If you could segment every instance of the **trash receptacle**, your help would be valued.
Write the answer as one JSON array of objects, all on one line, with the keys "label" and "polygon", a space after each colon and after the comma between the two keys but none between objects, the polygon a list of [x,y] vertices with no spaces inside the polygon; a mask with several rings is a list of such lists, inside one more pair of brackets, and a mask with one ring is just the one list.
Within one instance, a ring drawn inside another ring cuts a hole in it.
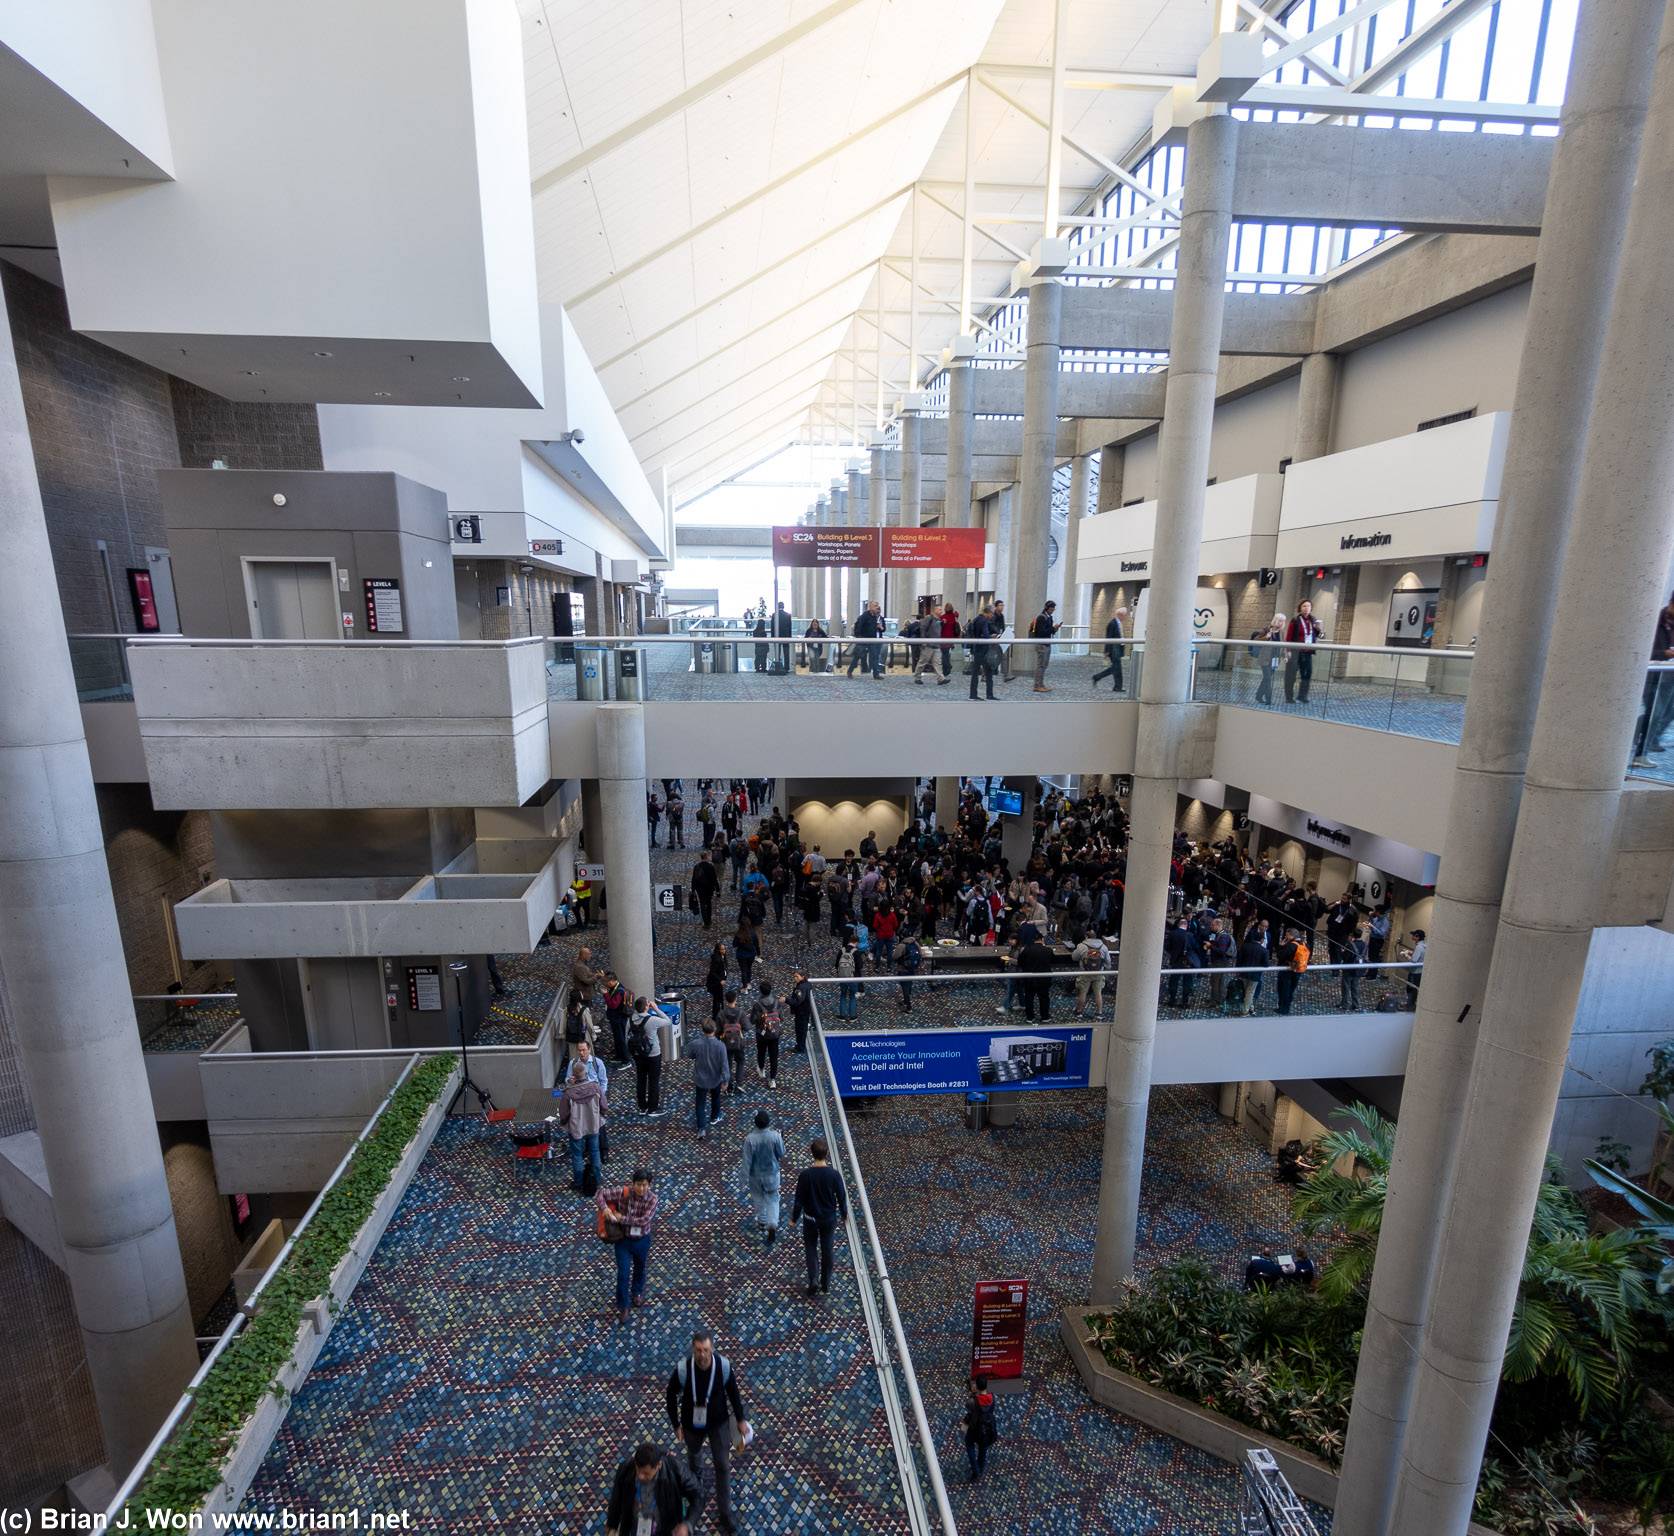
[{"label": "trash receptacle", "polygon": [[709,674],[712,670],[712,649],[703,643],[693,643],[692,648],[693,655],[692,666],[693,672],[699,674]]},{"label": "trash receptacle", "polygon": [[647,697],[647,650],[629,647],[614,651],[614,675],[615,697],[618,702],[640,701]]},{"label": "trash receptacle", "polygon": [[670,1019],[668,1024],[658,1026],[664,1064],[679,1060],[683,1053],[684,1039],[683,1032],[685,1001],[683,995],[666,990],[656,1001],[656,1006]]},{"label": "trash receptacle", "polygon": [[603,701],[607,696],[606,687],[605,656],[603,650],[597,647],[575,646],[576,696],[578,700]]},{"label": "trash receptacle", "polygon": [[966,1098],[966,1123],[968,1131],[979,1132],[984,1129],[987,1121],[988,1095],[980,1093],[967,1093]]},{"label": "trash receptacle", "polygon": [[997,1091],[990,1095],[987,1110],[987,1121],[990,1126],[996,1128],[1007,1128],[1015,1126],[1018,1114],[1019,1094],[1015,1091]]},{"label": "trash receptacle", "polygon": [[712,671],[716,673],[734,673],[737,669],[735,643],[716,639],[712,647]]}]

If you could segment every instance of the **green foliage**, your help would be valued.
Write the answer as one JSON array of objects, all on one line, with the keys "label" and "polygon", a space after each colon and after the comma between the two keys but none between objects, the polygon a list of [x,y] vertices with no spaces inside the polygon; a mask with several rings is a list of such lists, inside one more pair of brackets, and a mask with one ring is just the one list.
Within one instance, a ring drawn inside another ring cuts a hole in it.
[{"label": "green foliage", "polygon": [[[1328,1302],[1341,1303],[1368,1283],[1380,1233],[1396,1127],[1369,1104],[1347,1106],[1343,1111],[1356,1125],[1328,1131],[1314,1143],[1312,1160],[1317,1168],[1296,1194],[1295,1211],[1302,1230],[1311,1234],[1330,1233],[1335,1241],[1330,1261],[1320,1276],[1319,1292]],[[1337,1171],[1345,1163],[1349,1171]]]},{"label": "green foliage", "polygon": [[1246,1293],[1226,1283],[1199,1259],[1186,1256],[1157,1268],[1142,1286],[1132,1287],[1122,1309],[1086,1318],[1095,1343],[1115,1368],[1270,1434],[1302,1446],[1334,1465],[1342,1454],[1360,1328],[1365,1318],[1362,1298],[1334,1304],[1297,1288]]},{"label": "green foliage", "polygon": [[1595,1147],[1594,1158],[1597,1162],[1622,1174],[1627,1174],[1630,1168],[1629,1155],[1630,1149],[1628,1145],[1607,1135],[1599,1138]]},{"label": "green foliage", "polygon": [[[1674,1206],[1647,1191],[1618,1171],[1597,1160],[1587,1160],[1584,1165],[1591,1177],[1603,1188],[1622,1197],[1643,1218],[1638,1231],[1647,1239],[1663,1245],[1674,1241]],[[1666,1296],[1674,1292],[1674,1259],[1664,1253],[1656,1282],[1657,1293]],[[1662,1112],[1666,1120],[1670,1113],[1664,1105]]]},{"label": "green foliage", "polygon": [[130,1520],[143,1524],[145,1509],[188,1511],[198,1508],[217,1483],[240,1432],[265,1395],[283,1396],[277,1377],[291,1357],[304,1306],[327,1292],[330,1274],[350,1248],[423,1120],[456,1067],[456,1057],[442,1055],[426,1058],[397,1091],[333,1188],[327,1193],[304,1234],[261,1293],[256,1314],[196,1389],[193,1407],[161,1449],[127,1505]]},{"label": "green foliage", "polygon": [[1638,1091],[1664,1101],[1674,1095],[1674,1039],[1658,1042],[1647,1053],[1653,1063]]}]

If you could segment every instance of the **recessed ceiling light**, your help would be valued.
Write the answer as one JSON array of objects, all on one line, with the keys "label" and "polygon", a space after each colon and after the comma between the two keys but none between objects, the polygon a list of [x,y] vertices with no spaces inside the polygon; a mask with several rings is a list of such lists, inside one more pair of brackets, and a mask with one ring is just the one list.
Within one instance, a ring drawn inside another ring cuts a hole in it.
[{"label": "recessed ceiling light", "polygon": [[333,356],[332,351],[315,351],[313,355],[320,358],[329,358]]},{"label": "recessed ceiling light", "polygon": [[469,376],[452,376],[452,382],[469,382]]},{"label": "recessed ceiling light", "polygon": [[388,398],[391,392],[387,391],[374,391],[374,396],[377,397]]},{"label": "recessed ceiling light", "polygon": [[243,375],[253,377],[258,376],[258,370],[246,369],[241,371]]}]

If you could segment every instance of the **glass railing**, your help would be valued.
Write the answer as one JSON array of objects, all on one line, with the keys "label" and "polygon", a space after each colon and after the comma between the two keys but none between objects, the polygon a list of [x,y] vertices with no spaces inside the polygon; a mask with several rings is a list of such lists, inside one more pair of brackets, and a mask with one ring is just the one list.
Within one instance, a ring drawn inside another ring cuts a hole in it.
[{"label": "glass railing", "polygon": [[[1031,1018],[1060,1025],[1111,1019],[1121,971],[1085,972],[1070,965],[1067,946],[1056,954],[1065,967],[1047,974],[1021,974],[1004,967],[1002,949],[986,971],[962,959],[953,973],[936,973],[933,961],[916,975],[903,976],[892,970],[860,973],[852,982],[826,977],[817,981],[826,1028],[986,1028],[1003,1016],[1015,1024]],[[1299,974],[1282,967],[1208,967],[1158,972],[1158,1019],[1164,1021],[1240,1017],[1311,1016],[1407,1011],[1416,997],[1423,969],[1403,961],[1385,964],[1319,964]],[[1031,997],[1030,981],[1044,981],[1045,1013],[1038,988]]]},{"label": "glass railing", "polygon": [[127,664],[125,636],[117,634],[72,634],[67,636],[78,698],[83,702],[133,701],[133,692]]},{"label": "glass railing", "polygon": [[[1096,697],[1137,698],[1143,644],[1132,641],[1090,647],[1085,639],[1030,640],[1007,637],[984,644],[959,637],[946,640],[903,637],[892,620],[880,637],[857,637],[843,633],[808,636],[804,623],[789,637],[759,637],[726,621],[709,621],[678,636],[557,638],[548,642],[549,696],[555,699],[692,701],[710,699],[782,701],[788,698],[853,698],[855,683],[871,680],[875,692],[913,689],[914,701],[931,696],[948,699],[988,696],[991,675],[993,697],[1084,701]],[[1039,692],[1035,685],[1036,654],[1047,656]],[[617,652],[634,653],[626,665]]]},{"label": "glass railing", "polygon": [[1447,742],[1459,741],[1474,651],[1319,644],[1306,652],[1277,641],[1198,642],[1195,649],[1192,698],[1202,702],[1259,709]]}]

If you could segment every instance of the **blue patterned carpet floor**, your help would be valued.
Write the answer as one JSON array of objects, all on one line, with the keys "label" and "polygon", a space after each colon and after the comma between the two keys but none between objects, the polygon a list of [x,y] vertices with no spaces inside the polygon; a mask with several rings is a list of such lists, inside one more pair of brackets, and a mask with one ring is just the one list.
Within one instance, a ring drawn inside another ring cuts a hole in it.
[{"label": "blue patterned carpet floor", "polygon": [[[516,1162],[500,1130],[467,1120],[445,1124],[245,1501],[254,1510],[404,1507],[425,1531],[599,1532],[615,1465],[642,1436],[668,1441],[662,1386],[696,1325],[710,1326],[735,1362],[759,1443],[734,1461],[734,1502],[741,1530],[760,1536],[907,1530],[849,1252],[840,1244],[832,1297],[817,1306],[805,1300],[797,1234],[765,1253],[752,1227],[738,1166],[742,1139],[758,1107],[770,1107],[786,1138],[792,1179],[819,1124],[806,1064],[788,1057],[776,1093],[768,1093],[748,1054],[744,1094],[706,1145],[694,1141],[688,1065],[675,1065],[663,1087],[668,1119],[648,1123],[630,1112],[631,1084],[614,1076],[613,1178],[643,1161],[657,1170],[664,1212],[649,1271],[654,1304],[616,1323],[610,1255],[594,1235],[592,1207],[569,1192],[568,1161]],[[961,1532],[1171,1536],[1229,1531],[1237,1488],[1233,1468],[1090,1402],[1057,1339],[1057,1310],[1086,1296],[1104,1109],[1101,1092],[1064,1091],[1027,1099],[1016,1129],[969,1134],[957,1100],[894,1098],[853,1126]],[[1188,1088],[1154,1092],[1141,1223],[1142,1264],[1182,1250],[1208,1253],[1234,1274],[1255,1245],[1285,1239],[1287,1203],[1260,1148]],[[1000,1400],[1002,1439],[980,1484],[968,1485],[960,1425],[974,1279],[1030,1277],[1029,1392]],[[608,965],[607,933],[598,926],[499,964],[513,993],[488,1027],[503,1044],[529,1040],[581,942]],[[700,980],[715,931],[682,913],[656,919],[659,976],[681,985],[695,1014],[708,1011]],[[991,1019],[997,987],[923,988],[915,994],[913,1022],[955,1024]],[[768,930],[763,965],[780,985],[800,959],[824,970],[829,943],[822,932],[810,954],[792,923]],[[877,978],[862,1001],[862,1022],[900,1027],[896,984]],[[654,850],[654,873],[684,876],[694,852]],[[712,1485],[700,1533],[714,1529]]]}]

